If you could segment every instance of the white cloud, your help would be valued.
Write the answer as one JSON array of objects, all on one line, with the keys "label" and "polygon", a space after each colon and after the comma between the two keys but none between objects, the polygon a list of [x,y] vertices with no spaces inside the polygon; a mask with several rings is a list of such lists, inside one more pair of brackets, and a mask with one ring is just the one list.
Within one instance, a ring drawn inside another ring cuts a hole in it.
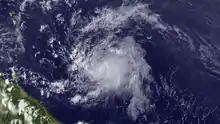
[{"label": "white cloud", "polygon": [[22,124],[22,121],[18,119],[13,119],[10,124]]},{"label": "white cloud", "polygon": [[19,10],[24,11],[27,3],[31,4],[32,3],[36,1],[34,0],[25,0],[21,3],[20,8],[21,9]]},{"label": "white cloud", "polygon": [[149,8],[148,9],[148,4],[138,4],[134,5],[123,5],[115,9],[115,10],[107,8],[101,9],[97,9],[96,13],[99,15],[95,17],[92,17],[92,21],[85,26],[85,27],[81,29],[83,31],[81,32],[95,31],[99,29],[111,30],[115,28],[121,27],[126,25],[129,19],[133,19],[137,21],[142,20],[143,20],[152,25],[153,28],[161,29],[163,30],[167,30],[167,29],[166,25],[164,25],[160,18],[161,17],[157,14],[153,14]]},{"label": "white cloud", "polygon": [[38,31],[42,32],[45,31],[46,28],[48,28],[48,25],[45,24],[40,26],[40,30]]},{"label": "white cloud", "polygon": [[[96,105],[101,98],[107,99],[111,97],[117,96],[123,99],[130,99],[130,101],[127,110],[128,115],[135,121],[139,115],[151,109],[149,96],[151,95],[151,91],[149,87],[145,90],[142,88],[143,82],[145,79],[147,84],[153,80],[153,79],[149,72],[150,72],[151,68],[145,60],[145,52],[132,36],[118,37],[113,34],[117,31],[114,29],[123,27],[127,25],[130,19],[137,21],[144,21],[149,24],[154,28],[161,30],[167,30],[167,26],[162,22],[158,14],[153,14],[149,9],[147,4],[133,4],[131,5],[122,5],[114,10],[109,8],[97,9],[96,13],[99,16],[90,17],[91,21],[84,21],[85,25],[80,28],[79,31],[78,37],[75,37],[74,45],[70,58],[74,62],[70,66],[70,70],[72,69],[74,81],[71,85],[75,91],[70,101],[72,104],[91,105]],[[73,27],[82,20],[78,14],[80,11],[73,14],[72,25]],[[100,29],[106,33],[99,39]]]},{"label": "white cloud", "polygon": [[[85,82],[81,84],[75,85],[73,86],[85,92],[87,92],[86,95],[76,95],[71,99],[71,103],[76,104],[86,102],[90,102],[90,100],[94,101],[95,99],[99,99],[99,95],[105,95],[111,92],[116,95],[121,97],[126,96],[124,93],[128,94],[132,96],[128,110],[128,114],[134,119],[150,107],[148,96],[144,95],[145,94],[141,87],[144,79],[145,79],[151,82],[152,78],[149,72],[151,68],[146,62],[144,58],[145,54],[144,50],[142,50],[139,44],[137,44],[131,36],[127,37],[118,41],[110,41],[113,39],[109,38],[105,42],[101,42],[92,49],[87,53],[83,53],[87,46],[84,48],[78,47],[76,48],[77,52],[73,52],[74,55],[72,55],[73,59],[74,71],[75,71],[77,66],[78,71],[80,71],[79,75],[83,75],[89,78],[90,82]],[[77,78],[76,80],[81,83],[81,78]],[[113,46],[117,44],[117,47]],[[83,89],[89,89],[87,91]],[[105,97],[109,97],[108,95]]]},{"label": "white cloud", "polygon": [[65,92],[65,86],[66,88],[65,82],[61,81],[57,82],[55,82],[50,84],[50,88],[49,88],[51,92],[58,93],[59,94]]},{"label": "white cloud", "polygon": [[71,99],[70,101],[74,104],[76,104],[80,103],[80,102],[82,98],[82,96],[80,95],[76,95],[72,98]]}]

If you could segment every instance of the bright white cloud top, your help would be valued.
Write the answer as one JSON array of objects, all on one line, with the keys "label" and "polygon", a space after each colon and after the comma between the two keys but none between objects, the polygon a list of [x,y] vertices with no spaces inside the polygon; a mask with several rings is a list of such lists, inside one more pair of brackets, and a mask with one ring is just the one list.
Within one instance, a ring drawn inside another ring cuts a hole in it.
[{"label": "bright white cloud top", "polygon": [[[149,73],[150,67],[146,62],[144,58],[145,54],[144,50],[140,47],[130,35],[120,41],[104,41],[97,45],[88,52],[87,48],[77,47],[76,48],[72,55],[73,61],[72,70],[79,71],[79,74],[74,77],[78,80],[75,83],[76,88],[84,90],[84,89],[88,89],[87,94],[82,96],[78,94],[70,100],[75,104],[87,102],[91,102],[89,100],[99,99],[99,95],[100,96],[106,95],[108,98],[108,94],[113,94],[120,97],[128,96],[132,96],[128,110],[129,114],[130,114],[135,118],[137,117],[136,112],[144,112],[148,107],[144,105],[149,105],[148,96],[145,95],[147,91],[143,91],[142,84],[145,79],[149,83],[152,79]],[[84,78],[88,78],[88,81],[83,82],[82,74]]]},{"label": "bright white cloud top", "polygon": [[[145,51],[132,35],[133,34],[128,34],[121,37],[116,35],[119,32],[125,27],[130,25],[131,22],[142,23],[146,24],[157,30],[165,32],[171,28],[163,22],[158,14],[154,13],[149,9],[148,4],[143,4],[134,2],[130,4],[125,3],[121,6],[114,8],[105,7],[101,8],[96,8],[95,15],[91,15],[88,17],[83,17],[80,13],[83,11],[78,10],[72,14],[72,18],[70,19],[71,27],[68,28],[67,39],[73,41],[72,51],[69,56],[72,62],[69,66],[68,74],[70,79],[65,79],[52,82],[42,82],[38,83],[31,81],[36,85],[43,84],[45,88],[41,88],[41,94],[47,97],[54,93],[59,94],[67,92],[72,92],[72,97],[68,98],[73,105],[92,106],[99,104],[99,101],[103,101],[108,102],[109,99],[113,97],[117,97],[122,99],[128,101],[127,114],[131,116],[133,120],[136,120],[140,114],[150,111],[152,107],[150,101],[151,91],[149,85],[154,80],[150,74],[151,69],[145,59],[146,55],[147,56]],[[43,31],[44,27],[42,25],[39,30]],[[35,80],[34,76],[29,80]]]},{"label": "bright white cloud top", "polygon": [[[158,15],[152,14],[147,5],[133,4],[135,5],[121,6],[115,10],[105,8],[104,10],[97,10],[98,16],[92,17],[91,21],[80,28],[78,37],[75,38],[72,53],[70,57],[72,60],[72,65],[70,65],[70,70],[75,81],[71,83],[71,87],[74,87],[75,91],[72,98],[69,99],[73,105],[87,105],[92,106],[97,104],[104,99],[107,103],[110,97],[118,97],[129,101],[127,110],[127,114],[132,117],[133,120],[136,120],[140,114],[151,110],[152,107],[150,101],[151,92],[149,86],[153,79],[150,73],[151,68],[145,60],[146,53],[139,43],[136,42],[133,36],[128,35],[124,37],[117,37],[114,33],[118,31],[118,28],[123,27],[128,24],[130,19],[137,21],[145,21],[150,24],[155,28],[166,30],[165,26],[161,23]],[[75,17],[74,24],[81,23]],[[106,32],[103,34],[100,32]]]}]

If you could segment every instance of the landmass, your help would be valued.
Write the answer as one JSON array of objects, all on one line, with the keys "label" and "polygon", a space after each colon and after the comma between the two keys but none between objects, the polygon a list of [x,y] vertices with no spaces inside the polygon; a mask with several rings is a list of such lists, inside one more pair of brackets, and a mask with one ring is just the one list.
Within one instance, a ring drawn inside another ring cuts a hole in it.
[{"label": "landmass", "polygon": [[54,118],[40,102],[26,93],[16,82],[17,78],[16,74],[13,75],[13,79],[11,80],[7,79],[3,79],[3,75],[4,74],[0,73],[0,124],[61,124],[61,122],[60,122]]}]

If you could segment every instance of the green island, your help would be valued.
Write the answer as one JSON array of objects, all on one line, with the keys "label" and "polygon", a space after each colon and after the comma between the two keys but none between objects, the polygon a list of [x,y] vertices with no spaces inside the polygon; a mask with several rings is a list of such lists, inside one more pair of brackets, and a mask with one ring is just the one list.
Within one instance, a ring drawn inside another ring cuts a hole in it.
[{"label": "green island", "polygon": [[[12,74],[13,78],[12,80],[7,79],[3,79],[3,75],[4,74],[0,73],[0,124],[62,124],[62,123],[55,119],[48,111],[45,106],[44,106],[36,99],[29,95],[16,83],[18,78],[17,74],[16,73]],[[87,124],[89,123],[82,122],[80,121],[76,124]]]},{"label": "green island", "polygon": [[55,119],[39,101],[29,95],[17,84],[16,83],[17,77],[15,73],[12,80],[6,79],[5,80],[1,77],[4,75],[0,72],[0,124],[60,124],[62,123]]}]

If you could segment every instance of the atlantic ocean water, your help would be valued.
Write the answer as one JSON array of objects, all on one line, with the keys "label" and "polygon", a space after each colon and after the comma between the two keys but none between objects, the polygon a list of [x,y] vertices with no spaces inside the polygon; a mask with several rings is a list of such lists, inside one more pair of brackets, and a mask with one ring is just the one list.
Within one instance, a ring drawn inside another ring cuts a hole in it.
[{"label": "atlantic ocean water", "polygon": [[[220,124],[219,112],[220,77],[219,37],[220,31],[220,2],[216,0],[203,1],[193,0],[169,0],[165,1],[159,0],[112,0],[67,0],[63,1],[59,0],[21,0],[17,1],[11,0],[0,0],[0,26],[4,31],[13,32],[8,37],[0,36],[0,58],[6,58],[0,61],[1,66],[0,69],[9,73],[12,66],[21,76],[19,83],[28,93],[41,101],[56,118],[65,124],[73,124],[80,120],[94,124]],[[10,16],[9,12],[14,12],[14,16]],[[7,44],[8,40],[11,44]]]}]

